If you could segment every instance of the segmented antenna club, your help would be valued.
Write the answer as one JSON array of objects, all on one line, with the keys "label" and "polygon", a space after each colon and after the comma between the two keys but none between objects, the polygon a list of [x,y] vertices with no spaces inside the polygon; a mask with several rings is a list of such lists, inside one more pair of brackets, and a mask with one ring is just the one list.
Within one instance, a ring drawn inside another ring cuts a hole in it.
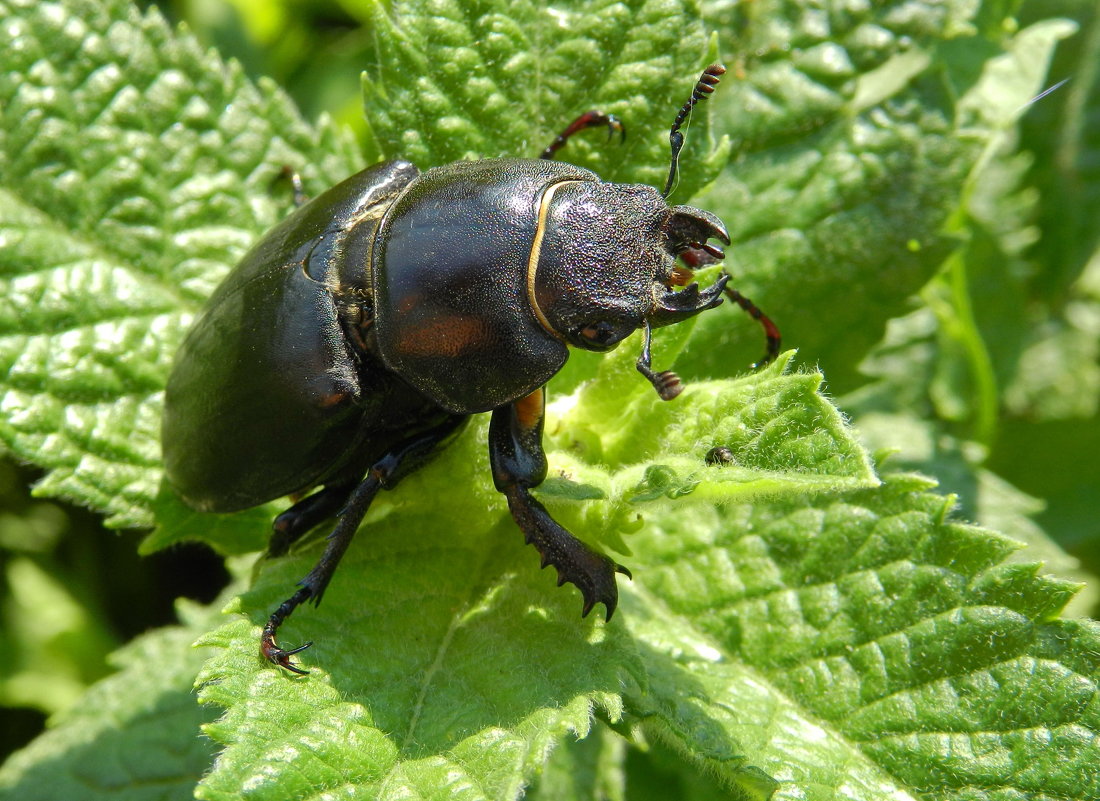
[{"label": "segmented antenna club", "polygon": [[678,157],[684,143],[684,136],[680,129],[687,120],[694,106],[700,101],[705,99],[712,93],[726,70],[722,65],[712,64],[706,68],[695,85],[690,98],[681,108],[670,130],[671,159],[669,176],[661,196],[666,198],[670,195],[677,176]]}]

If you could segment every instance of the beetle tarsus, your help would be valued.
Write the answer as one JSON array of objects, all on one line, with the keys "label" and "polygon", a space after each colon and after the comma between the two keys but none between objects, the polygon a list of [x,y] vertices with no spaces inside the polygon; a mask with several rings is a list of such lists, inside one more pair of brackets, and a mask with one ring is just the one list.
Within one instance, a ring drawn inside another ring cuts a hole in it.
[{"label": "beetle tarsus", "polygon": [[303,586],[293,596],[282,603],[279,607],[270,617],[265,625],[261,636],[260,651],[262,656],[269,661],[278,666],[300,675],[306,675],[309,671],[302,669],[290,661],[290,657],[305,650],[312,645],[312,641],[292,649],[284,649],[278,645],[276,638],[276,632],[280,626],[300,604],[311,598],[313,594],[309,587]]},{"label": "beetle tarsus", "polygon": [[310,671],[302,668],[290,661],[290,657],[312,646],[312,641],[291,649],[284,649],[279,646],[274,637],[273,632],[269,637],[266,627],[264,636],[261,640],[261,654],[268,660],[277,666],[299,675],[308,675]]},{"label": "beetle tarsus", "polygon": [[296,652],[299,649],[295,649],[289,652],[277,650],[269,655],[269,659],[275,664],[280,667],[299,675],[309,675],[310,671],[299,667],[289,661],[289,654]]}]

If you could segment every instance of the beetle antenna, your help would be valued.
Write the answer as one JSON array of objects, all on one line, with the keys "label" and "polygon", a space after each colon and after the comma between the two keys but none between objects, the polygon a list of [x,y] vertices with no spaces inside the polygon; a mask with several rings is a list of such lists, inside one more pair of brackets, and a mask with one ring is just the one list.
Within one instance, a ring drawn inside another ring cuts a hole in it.
[{"label": "beetle antenna", "polygon": [[675,372],[669,371],[656,372],[651,369],[651,327],[648,319],[642,327],[643,333],[643,345],[642,352],[637,361],[636,366],[637,370],[649,380],[661,399],[666,401],[671,400],[678,396],[683,388],[680,378]]},{"label": "beetle antenna", "polygon": [[[758,369],[774,361],[780,352],[782,340],[780,330],[772,320],[748,298],[730,286],[724,286],[722,292],[761,325],[766,339],[766,350],[763,357],[750,366],[754,369]],[[725,255],[720,248],[705,242],[691,241],[680,256],[685,265],[685,274],[679,277],[680,283],[686,283],[691,280],[693,270],[713,264],[722,259]],[[673,274],[674,279],[681,268],[675,268]],[[723,269],[722,275],[729,278],[729,273]]]},{"label": "beetle antenna", "polygon": [[705,69],[696,84],[689,99],[681,108],[672,126],[669,136],[671,148],[671,159],[669,175],[662,195],[665,199],[670,195],[677,178],[677,168],[679,154],[684,144],[684,136],[680,129],[689,117],[692,110],[699,101],[707,98],[714,90],[720,80],[720,76],[726,72],[725,67],[719,64],[712,64]]}]

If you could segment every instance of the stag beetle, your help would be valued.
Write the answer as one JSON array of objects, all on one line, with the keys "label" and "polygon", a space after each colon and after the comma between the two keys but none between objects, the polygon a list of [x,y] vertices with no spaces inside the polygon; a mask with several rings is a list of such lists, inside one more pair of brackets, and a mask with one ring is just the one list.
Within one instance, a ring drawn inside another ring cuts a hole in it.
[{"label": "stag beetle", "polygon": [[669,132],[673,156],[664,193],[648,186],[605,183],[588,170],[551,159],[573,133],[597,125],[625,134],[618,118],[592,111],[580,116],[536,159],[498,159],[456,162],[422,172],[406,161],[383,162],[354,175],[296,210],[257,244],[219,286],[184,340],[167,384],[162,431],[167,482],[188,505],[205,512],[231,512],[316,489],[275,518],[269,554],[284,554],[295,540],[327,518],[338,518],[322,556],[294,593],[272,614],[261,635],[261,653],[275,665],[304,674],[289,658],[309,645],[284,650],[276,641],[276,630],[306,600],[318,603],[375,496],[424,464],[433,452],[455,437],[472,414],[492,411],[489,442],[493,479],[529,544],[584,596],[583,615],[602,602],[609,620],[617,604],[616,572],[629,576],[627,569],[587,546],[559,525],[530,493],[548,472],[542,442],[546,382],[565,364],[569,347],[606,352],[639,328],[644,340],[637,367],[666,401],[681,391],[676,374],[651,370],[650,331],[718,306],[724,293],[764,324],[769,359],[779,351],[779,333],[751,302],[727,286],[728,274],[705,290],[691,282],[691,266],[723,257],[709,239],[731,242],[722,221],[704,210],[665,202],[675,182],[682,126],[694,105],[711,93],[725,69],[714,64],[703,73]]}]

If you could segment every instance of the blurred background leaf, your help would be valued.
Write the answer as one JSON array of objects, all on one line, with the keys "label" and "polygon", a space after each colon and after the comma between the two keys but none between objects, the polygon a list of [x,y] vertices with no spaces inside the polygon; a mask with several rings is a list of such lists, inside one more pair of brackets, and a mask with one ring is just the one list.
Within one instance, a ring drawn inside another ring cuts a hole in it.
[{"label": "blurred background leaf", "polygon": [[[760,0],[706,4],[706,22],[721,33],[720,51],[732,71],[716,99],[714,130],[731,138],[730,146],[697,135],[688,136],[700,166],[688,186],[706,184],[714,176],[703,154],[728,154],[727,172],[697,202],[723,214],[735,236],[729,253],[737,284],[781,323],[787,342],[824,369],[840,405],[887,463],[937,476],[943,488],[958,494],[962,516],[1031,542],[1060,576],[1089,578],[1100,572],[1095,476],[1100,475],[1100,21],[1094,0],[816,4]],[[28,498],[21,488],[43,477],[7,464],[0,473],[4,635],[21,657],[0,685],[9,749],[28,739],[43,716],[109,670],[101,661],[136,632],[169,621],[172,599],[183,593],[209,600],[225,580],[216,558],[187,548],[142,562],[133,555],[132,539],[120,540],[98,526],[97,517],[56,502]],[[159,5],[174,19],[186,22],[204,44],[240,61],[249,76],[272,76],[287,90],[307,120],[325,111],[354,129],[362,155],[346,156],[343,165],[368,162],[393,151],[415,107],[365,125],[360,93],[360,69],[367,72],[367,105],[378,111],[386,104],[376,70],[381,5],[374,2],[184,0]],[[617,769],[683,788],[684,797],[711,798],[718,792],[659,741],[647,753],[626,749],[611,728],[576,749],[558,749],[539,790],[548,797],[583,797],[593,789],[613,799],[625,791],[609,780]],[[424,143],[424,157],[446,159],[471,152],[538,148],[566,110],[584,104],[585,82],[620,98],[632,76],[596,74],[565,88],[556,107],[537,110],[536,134],[504,124],[450,142],[444,135]],[[687,378],[726,375],[759,355],[759,332],[727,315],[705,315],[677,365]],[[665,107],[675,103],[657,94],[632,129],[627,159],[595,139],[570,145],[570,155],[611,175],[651,181],[664,148],[658,136],[639,140],[633,134],[663,128]],[[988,57],[1004,52],[1002,67],[1034,94],[1069,79],[1041,100],[1019,102],[1020,91],[989,92]],[[595,361],[577,360],[556,384],[560,392],[600,369]],[[38,493],[73,497],[73,485],[46,478]],[[701,26],[679,32],[694,56],[706,40]],[[331,162],[307,177],[314,188],[342,169]],[[250,226],[278,216],[286,198],[261,210]],[[1080,594],[1071,609],[1094,613],[1095,594]],[[579,766],[572,791],[562,772]],[[1053,17],[1074,20],[1077,34]],[[205,521],[180,520],[181,531]],[[676,34],[659,45],[676,49]]]}]

